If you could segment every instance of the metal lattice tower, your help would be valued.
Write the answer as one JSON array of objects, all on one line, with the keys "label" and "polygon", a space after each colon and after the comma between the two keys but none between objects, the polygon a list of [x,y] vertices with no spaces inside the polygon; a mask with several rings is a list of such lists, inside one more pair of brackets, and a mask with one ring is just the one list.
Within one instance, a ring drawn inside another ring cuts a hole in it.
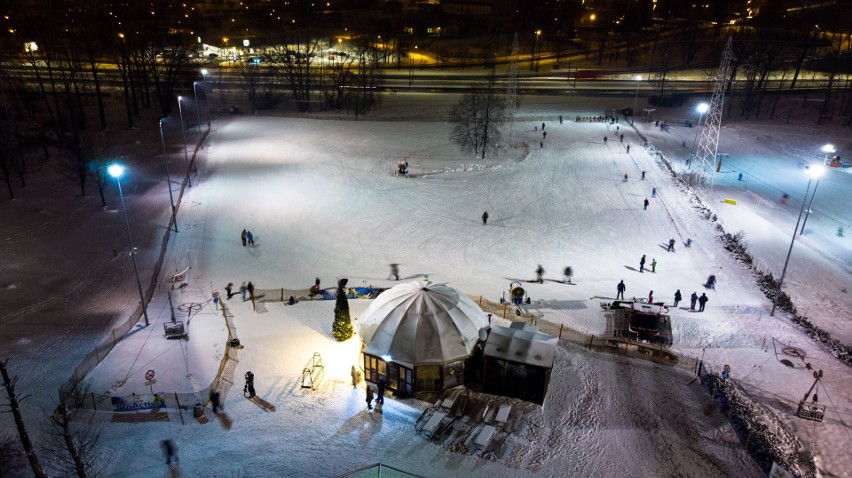
[{"label": "metal lattice tower", "polygon": [[506,100],[506,116],[509,127],[509,141],[510,145],[514,145],[514,140],[513,131],[515,112],[517,108],[517,56],[519,52],[518,37],[516,32],[513,41],[511,55],[512,59],[509,70],[509,76],[507,81]]},{"label": "metal lattice tower", "polygon": [[730,36],[723,52],[721,63],[715,78],[715,83],[712,96],[706,118],[701,133],[701,137],[697,147],[696,155],[693,159],[694,164],[700,164],[702,181],[709,170],[709,182],[712,187],[717,165],[717,152],[724,101],[724,92],[726,88],[733,58],[732,49],[732,38]]}]

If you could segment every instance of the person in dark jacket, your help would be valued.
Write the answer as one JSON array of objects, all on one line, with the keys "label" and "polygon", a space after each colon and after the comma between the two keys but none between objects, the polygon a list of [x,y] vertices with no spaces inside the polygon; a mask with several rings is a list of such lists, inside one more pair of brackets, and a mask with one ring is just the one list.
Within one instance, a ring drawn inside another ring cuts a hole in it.
[{"label": "person in dark jacket", "polygon": [[653,302],[653,290],[650,290],[648,297],[648,301],[647,302],[648,304],[652,304]]},{"label": "person in dark jacket", "polygon": [[212,388],[209,392],[209,397],[212,408],[213,414],[217,414],[222,407],[221,402],[221,397],[220,392]]},{"label": "person in dark jacket", "polygon": [[241,233],[241,237],[242,245],[245,246],[246,246],[247,242],[247,230],[245,229],[243,229]]},{"label": "person in dark jacket", "polygon": [[640,260],[640,272],[644,272],[644,266],[646,261],[646,257],[647,256],[643,255]]},{"label": "person in dark jacket", "polygon": [[173,462],[178,464],[179,460],[177,453],[177,448],[173,440],[169,439],[165,439],[160,441],[160,445],[164,456],[165,456],[167,465],[172,465]]},{"label": "person in dark jacket", "polygon": [[544,271],[543,267],[539,264],[535,270],[536,276],[537,277],[536,281],[540,283],[543,283],[543,278],[542,278]]},{"label": "person in dark jacket", "polygon": [[703,312],[705,308],[705,305],[708,301],[709,300],[705,293],[701,293],[703,294],[698,298],[699,308],[699,312]]},{"label": "person in dark jacket", "polygon": [[674,252],[675,241],[676,240],[672,238],[669,242],[667,251],[670,252]]},{"label": "person in dark jacket", "polygon": [[380,377],[377,383],[377,397],[376,399],[377,403],[384,404],[384,395],[386,387],[386,382],[384,377]]},{"label": "person in dark jacket", "polygon": [[648,205],[650,204],[647,198],[645,198],[643,203],[644,207],[644,210],[647,210]]},{"label": "person in dark jacket", "polygon": [[616,299],[620,299],[624,300],[624,293],[626,289],[626,287],[622,279],[618,284],[617,287],[617,294]]},{"label": "person in dark jacket", "polygon": [[255,288],[252,282],[250,281],[249,281],[246,287],[249,297],[249,299],[254,300],[255,296],[254,294],[255,290]]},{"label": "person in dark jacket", "polygon": [[487,221],[489,216],[486,210],[482,215],[482,221],[483,225],[487,225]]},{"label": "person in dark jacket", "polygon": [[693,292],[690,297],[690,310],[695,310],[695,306],[698,299],[698,296],[696,292]]},{"label": "person in dark jacket", "polygon": [[674,295],[674,307],[677,307],[679,302],[682,300],[682,295],[680,290],[678,289],[677,289]]},{"label": "person in dark jacket", "polygon": [[256,396],[254,385],[254,375],[251,371],[247,371],[245,375],[245,379],[244,394],[248,396],[248,398],[252,398]]},{"label": "person in dark jacket", "polygon": [[368,408],[368,410],[372,410],[372,402],[374,397],[374,393],[372,387],[368,384],[366,388],[366,396],[365,400],[367,404]]},{"label": "person in dark jacket", "polygon": [[227,299],[229,299],[234,295],[232,290],[233,286],[233,284],[234,283],[230,282],[225,286],[225,289],[227,293]]}]

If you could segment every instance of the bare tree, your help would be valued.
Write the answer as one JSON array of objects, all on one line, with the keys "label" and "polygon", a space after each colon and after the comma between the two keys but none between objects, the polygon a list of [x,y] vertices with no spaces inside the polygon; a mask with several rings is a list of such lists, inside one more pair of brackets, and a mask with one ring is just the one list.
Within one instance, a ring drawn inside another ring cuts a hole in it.
[{"label": "bare tree", "polygon": [[463,152],[478,155],[484,160],[486,152],[495,152],[501,140],[500,128],[506,121],[505,97],[498,90],[493,76],[488,82],[472,84],[459,102],[451,110],[449,119],[452,126],[450,137],[451,142],[456,143]]},{"label": "bare tree", "polygon": [[45,478],[47,477],[39,461],[23,420],[20,410],[20,402],[24,398],[17,394],[15,389],[17,382],[17,377],[10,378],[8,374],[7,365],[8,360],[0,362],[0,377],[6,390],[9,404],[3,406],[9,408],[8,412],[12,413],[19,435],[20,439],[34,475],[37,478]]},{"label": "bare tree", "polygon": [[100,476],[105,469],[106,461],[98,459],[101,430],[87,426],[73,426],[81,417],[78,409],[70,409],[65,403],[61,403],[49,419],[50,427],[46,432],[46,437],[40,445],[54,460],[63,476],[75,475],[81,478]]}]

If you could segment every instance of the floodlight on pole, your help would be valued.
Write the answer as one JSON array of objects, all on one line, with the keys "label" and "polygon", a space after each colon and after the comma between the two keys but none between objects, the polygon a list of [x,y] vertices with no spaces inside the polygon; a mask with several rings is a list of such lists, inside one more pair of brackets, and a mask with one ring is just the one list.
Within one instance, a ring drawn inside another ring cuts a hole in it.
[{"label": "floodlight on pole", "polygon": [[773,317],[781,291],[793,246],[796,238],[799,225],[808,195],[810,191],[810,186],[814,176],[818,179],[824,172],[824,168],[813,165],[811,166],[806,166],[807,173],[811,176],[808,182],[805,195],[802,201],[802,205],[793,234],[792,238],[786,257],[783,269],[774,295],[772,308],[769,315]]},{"label": "floodlight on pole", "polygon": [[163,159],[166,172],[170,201],[172,212],[172,220],[174,224],[176,234],[178,231],[177,223],[176,220],[176,209],[173,196],[172,189],[172,184],[170,178],[170,174],[168,166],[168,162],[163,132],[163,122],[164,118],[160,118],[159,123],[159,127],[163,152]]},{"label": "floodlight on pole", "polygon": [[187,145],[185,132],[182,111],[182,95],[177,97],[179,107],[180,123],[180,127],[183,139],[184,153],[186,165],[186,174],[189,187],[192,187],[191,181],[190,170],[190,162],[188,156],[187,149]]},{"label": "floodlight on pole", "polygon": [[195,104],[197,117],[197,124],[200,130],[201,125],[200,118],[200,111],[198,98],[197,91],[197,87],[198,81],[193,81],[193,88]]},{"label": "floodlight on pole", "polygon": [[126,226],[129,244],[131,252],[130,253],[134,269],[137,286],[140,298],[142,311],[145,321],[145,325],[148,326],[149,322],[145,300],[139,276],[138,268],[135,256],[136,249],[133,244],[131,231],[126,207],[121,186],[121,177],[124,173],[125,168],[119,164],[112,164],[107,168],[107,172],[116,179]]},{"label": "floodlight on pole", "polygon": [[829,161],[829,155],[830,155],[836,152],[836,150],[833,144],[826,144],[821,148],[825,155],[824,163],[827,164]]},{"label": "floodlight on pole", "polygon": [[641,75],[636,75],[633,79],[637,81],[635,96],[634,101],[633,113],[631,119],[631,126],[634,124],[636,112],[636,108],[638,107],[638,97],[639,87],[641,83],[642,78]]},{"label": "floodlight on pole", "polygon": [[805,214],[805,215],[799,235],[803,234],[808,217],[811,211],[811,207],[819,184],[820,179],[825,172],[824,166],[818,165],[812,165],[810,168],[810,175],[816,178],[816,182],[807,208]]},{"label": "floodlight on pole", "polygon": [[703,102],[696,105],[696,110],[699,114],[699,121],[698,119],[696,134],[695,134],[690,155],[690,161],[694,157],[697,140],[698,135],[701,129],[701,124],[703,119],[703,115],[709,110],[710,106],[707,102]]},{"label": "floodlight on pole", "polygon": [[206,84],[206,77],[209,72],[207,69],[201,69],[200,72],[202,76],[202,82],[204,82],[205,89],[204,90],[204,95],[206,106],[207,111],[207,115],[208,131],[211,126],[211,120],[209,99],[208,95],[209,91]]}]

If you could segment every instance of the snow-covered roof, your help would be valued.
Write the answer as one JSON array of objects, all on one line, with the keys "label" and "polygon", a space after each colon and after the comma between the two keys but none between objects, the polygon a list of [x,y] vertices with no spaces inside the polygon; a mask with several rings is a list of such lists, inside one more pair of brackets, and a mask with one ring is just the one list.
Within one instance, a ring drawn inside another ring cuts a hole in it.
[{"label": "snow-covered roof", "polygon": [[490,331],[484,350],[485,355],[502,359],[552,369],[558,337],[538,333],[536,328],[526,327],[522,328],[495,326]]},{"label": "snow-covered roof", "polygon": [[380,294],[364,313],[357,326],[358,332],[367,347],[363,352],[378,356],[390,356],[392,361],[417,365],[430,364],[443,364],[463,359],[469,356],[478,339],[480,329],[488,326],[487,316],[476,304],[462,293],[448,285],[421,281],[416,281],[398,285]]}]

